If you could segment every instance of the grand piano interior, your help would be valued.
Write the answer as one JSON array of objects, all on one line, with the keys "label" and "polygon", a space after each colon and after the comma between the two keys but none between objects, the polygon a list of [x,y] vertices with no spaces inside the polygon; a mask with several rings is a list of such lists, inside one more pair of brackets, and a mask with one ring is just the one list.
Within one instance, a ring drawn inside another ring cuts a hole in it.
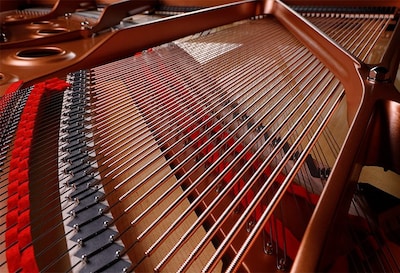
[{"label": "grand piano interior", "polygon": [[399,1],[231,0],[57,0],[0,0],[0,118],[0,246],[0,272],[253,272],[400,272],[400,50]]}]

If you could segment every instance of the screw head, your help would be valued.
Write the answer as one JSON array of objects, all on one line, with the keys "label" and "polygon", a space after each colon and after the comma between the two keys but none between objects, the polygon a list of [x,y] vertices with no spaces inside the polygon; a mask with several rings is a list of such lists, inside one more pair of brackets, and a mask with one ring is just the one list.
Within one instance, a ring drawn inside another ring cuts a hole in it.
[{"label": "screw head", "polygon": [[370,69],[368,76],[368,80],[372,82],[380,82],[387,81],[389,78],[388,71],[389,73],[388,69],[382,66],[375,66]]}]

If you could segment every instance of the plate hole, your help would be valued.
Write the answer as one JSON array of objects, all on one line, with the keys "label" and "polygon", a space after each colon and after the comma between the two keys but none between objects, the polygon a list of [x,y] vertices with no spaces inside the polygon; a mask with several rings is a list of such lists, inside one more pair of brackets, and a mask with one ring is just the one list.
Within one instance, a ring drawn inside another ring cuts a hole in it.
[{"label": "plate hole", "polygon": [[36,48],[32,49],[26,49],[19,52],[17,54],[18,57],[27,58],[36,58],[52,56],[57,55],[62,53],[62,50],[57,48]]},{"label": "plate hole", "polygon": [[42,29],[37,31],[39,32],[37,33],[42,34],[58,34],[68,32],[64,29]]}]

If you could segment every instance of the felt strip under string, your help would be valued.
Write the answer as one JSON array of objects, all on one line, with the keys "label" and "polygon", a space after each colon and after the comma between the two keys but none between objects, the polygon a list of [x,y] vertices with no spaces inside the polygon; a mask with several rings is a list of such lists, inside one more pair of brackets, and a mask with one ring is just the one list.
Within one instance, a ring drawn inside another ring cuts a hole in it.
[{"label": "felt strip under string", "polygon": [[34,133],[36,116],[39,110],[41,100],[43,96],[52,92],[59,92],[65,90],[69,84],[59,79],[53,78],[34,86],[24,108],[15,136],[14,148],[11,154],[9,176],[7,208],[6,223],[7,228],[5,233],[7,262],[9,271],[14,272],[21,270],[24,272],[39,272],[35,259],[30,228],[29,177],[29,157]]}]

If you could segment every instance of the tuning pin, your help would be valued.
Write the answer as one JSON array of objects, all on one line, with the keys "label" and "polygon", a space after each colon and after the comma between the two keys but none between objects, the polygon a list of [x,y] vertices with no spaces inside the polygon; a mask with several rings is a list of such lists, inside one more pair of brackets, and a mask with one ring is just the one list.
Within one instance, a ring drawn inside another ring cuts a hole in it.
[{"label": "tuning pin", "polygon": [[88,258],[86,254],[83,254],[81,257],[81,259],[83,263],[87,263],[88,262]]},{"label": "tuning pin", "polygon": [[79,230],[79,225],[78,224],[75,224],[74,223],[73,228],[75,231],[76,232],[80,231]]},{"label": "tuning pin", "polygon": [[75,218],[76,215],[75,210],[71,210],[69,213],[69,215],[73,218]]}]

